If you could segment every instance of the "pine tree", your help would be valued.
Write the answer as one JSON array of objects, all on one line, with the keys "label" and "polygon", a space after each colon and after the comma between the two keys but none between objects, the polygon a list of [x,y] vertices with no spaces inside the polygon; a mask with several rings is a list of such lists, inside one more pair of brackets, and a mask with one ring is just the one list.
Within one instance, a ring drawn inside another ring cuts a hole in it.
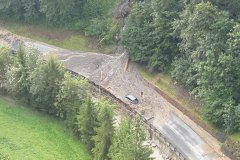
[{"label": "pine tree", "polygon": [[35,65],[30,65],[33,63],[37,64],[36,63],[37,59],[38,60],[37,56],[36,58],[33,58],[32,54],[34,53],[27,51],[26,51],[20,46],[16,56],[14,59],[14,62],[10,69],[7,72],[7,88],[9,92],[9,93],[25,102],[25,103],[29,103],[31,98],[30,89],[31,84],[29,80],[29,78],[31,71],[37,66]]},{"label": "pine tree", "polygon": [[88,97],[88,85],[87,81],[80,79],[82,78],[77,77],[73,77],[70,73],[66,72],[62,81],[60,85],[60,89],[56,97],[56,100],[54,104],[58,116],[64,120],[66,125],[70,128],[71,128],[74,133],[78,132],[77,121],[77,116],[80,110],[82,103],[84,103],[84,99]]},{"label": "pine tree", "polygon": [[6,90],[6,74],[11,65],[12,65],[13,61],[11,57],[10,56],[10,50],[6,49],[8,48],[0,47],[0,91]]},{"label": "pine tree", "polygon": [[56,114],[56,108],[53,106],[56,101],[57,94],[59,93],[61,82],[64,77],[64,73],[65,73],[63,66],[52,57],[46,61],[39,61],[37,64],[37,68],[31,73],[30,78],[29,77],[31,83],[30,92],[32,94],[35,105],[37,108],[53,114],[53,113]]},{"label": "pine tree", "polygon": [[104,160],[109,159],[107,155],[112,142],[112,138],[114,133],[113,120],[113,106],[111,105],[106,101],[101,101],[99,105],[100,105],[100,112],[98,117],[99,121],[99,127],[95,128],[96,134],[93,138],[94,143],[95,147],[92,150],[93,156],[93,160]]},{"label": "pine tree", "polygon": [[86,98],[84,102],[81,106],[79,114],[77,117],[77,120],[78,130],[80,133],[80,135],[82,142],[86,144],[89,150],[90,150],[94,147],[94,143],[92,139],[92,137],[96,135],[94,128],[97,127],[97,115],[95,107],[95,105],[91,100],[89,96],[88,98]]},{"label": "pine tree", "polygon": [[113,160],[151,160],[150,156],[152,152],[150,148],[151,147],[143,146],[143,142],[146,140],[146,136],[145,131],[140,120],[123,119],[121,122],[120,126],[117,130],[113,138],[113,143],[110,149],[109,153],[109,157]]}]

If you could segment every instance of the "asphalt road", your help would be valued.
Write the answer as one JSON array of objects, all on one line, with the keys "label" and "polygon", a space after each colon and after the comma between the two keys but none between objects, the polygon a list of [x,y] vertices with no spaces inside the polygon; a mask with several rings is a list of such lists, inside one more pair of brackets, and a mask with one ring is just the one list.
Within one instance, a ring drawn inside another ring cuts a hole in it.
[{"label": "asphalt road", "polygon": [[164,125],[160,126],[160,129],[165,136],[168,140],[171,143],[175,146],[177,146],[181,153],[183,153],[185,157],[187,157],[190,159],[194,160],[207,159],[205,160],[217,159],[217,157],[214,152],[207,153],[212,149],[208,150],[203,146],[207,147],[203,139],[196,133],[177,116],[173,113],[171,113],[169,118]]},{"label": "asphalt road", "polygon": [[[213,160],[228,159],[226,156],[225,158],[220,150],[220,145],[218,141],[174,107],[173,105],[168,102],[144,81],[134,66],[130,63],[127,71],[124,71],[125,61],[126,63],[126,58],[125,53],[113,56],[95,53],[80,53],[66,50],[42,43],[22,38],[23,43],[25,47],[32,47],[38,49],[44,56],[49,54],[57,56],[67,69],[71,70],[80,74],[103,87],[118,98],[127,103],[139,113],[144,113],[144,115],[147,119],[151,119],[151,123],[160,131],[173,146],[188,159],[193,160]],[[130,93],[139,98],[140,103],[136,105],[130,104],[128,100],[124,97]],[[16,41],[12,41],[11,47],[17,49]],[[144,92],[144,97],[139,96],[141,92]],[[99,80],[102,72],[103,79]],[[5,40],[10,38],[4,38]]]}]

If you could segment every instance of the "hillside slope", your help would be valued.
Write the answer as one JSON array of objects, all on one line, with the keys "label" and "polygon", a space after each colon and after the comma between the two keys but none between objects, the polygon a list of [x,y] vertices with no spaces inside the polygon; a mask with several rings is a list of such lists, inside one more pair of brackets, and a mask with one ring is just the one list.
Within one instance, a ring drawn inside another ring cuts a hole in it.
[{"label": "hillside slope", "polygon": [[3,157],[7,157],[14,160],[29,160],[45,159],[58,160],[74,159],[83,160],[89,160],[90,158],[85,147],[75,138],[67,132],[64,128],[63,123],[49,116],[31,110],[27,108],[21,106],[17,104],[14,101],[1,97],[0,98],[0,159]]}]

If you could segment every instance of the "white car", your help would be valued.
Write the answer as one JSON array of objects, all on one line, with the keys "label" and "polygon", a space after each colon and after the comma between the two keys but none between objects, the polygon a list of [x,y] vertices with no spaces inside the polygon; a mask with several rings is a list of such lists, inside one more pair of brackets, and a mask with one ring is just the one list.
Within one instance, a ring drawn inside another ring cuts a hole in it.
[{"label": "white car", "polygon": [[136,104],[139,102],[137,98],[135,96],[131,95],[128,95],[124,98],[127,98],[131,103]]}]

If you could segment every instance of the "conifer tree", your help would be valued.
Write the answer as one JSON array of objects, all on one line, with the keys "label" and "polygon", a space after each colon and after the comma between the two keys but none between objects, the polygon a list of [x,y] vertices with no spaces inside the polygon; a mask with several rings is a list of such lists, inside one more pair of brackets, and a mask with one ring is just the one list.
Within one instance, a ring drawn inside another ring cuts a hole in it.
[{"label": "conifer tree", "polygon": [[113,160],[151,160],[150,156],[152,152],[149,146],[143,146],[143,143],[146,139],[146,134],[140,120],[123,119],[121,122],[120,126],[117,130],[113,138],[113,143],[110,148],[109,155],[109,157]]},{"label": "conifer tree", "polygon": [[39,61],[37,65],[37,68],[31,73],[30,80],[31,83],[30,92],[32,94],[35,105],[37,108],[53,114],[53,113],[56,114],[56,108],[53,106],[56,101],[57,94],[59,93],[61,82],[63,80],[64,76],[64,70],[62,66],[57,60],[52,57],[46,61]]},{"label": "conifer tree", "polygon": [[113,121],[113,106],[111,105],[106,101],[101,101],[99,105],[100,109],[99,116],[98,115],[99,123],[99,127],[95,128],[96,134],[93,138],[94,143],[95,147],[92,150],[93,156],[93,160],[104,160],[109,159],[107,155],[108,155],[109,149],[111,145],[114,132]]},{"label": "conifer tree", "polygon": [[36,64],[38,60],[37,52],[32,52],[32,50],[25,50],[20,46],[16,56],[14,59],[13,65],[11,66],[7,72],[7,86],[6,88],[8,89],[9,93],[25,102],[25,103],[29,103],[31,100],[31,96],[30,89],[31,83],[29,79],[30,75],[30,74],[35,67],[36,69]]},{"label": "conifer tree", "polygon": [[85,98],[87,98],[89,93],[88,92],[88,85],[87,81],[81,79],[81,78],[70,75],[70,73],[66,72],[62,81],[60,85],[60,89],[57,96],[56,95],[56,100],[54,104],[58,116],[64,120],[66,125],[74,131],[72,132],[78,132],[77,121],[77,116],[80,110],[82,103],[84,103]]},{"label": "conifer tree", "polygon": [[12,64],[13,61],[11,57],[10,56],[10,50],[6,49],[8,48],[0,47],[0,90],[2,91],[6,89],[6,74],[8,70]]},{"label": "conifer tree", "polygon": [[95,104],[91,101],[90,97],[88,97],[81,106],[79,114],[77,117],[77,119],[78,131],[80,132],[80,136],[82,140],[82,142],[86,144],[89,150],[90,150],[94,147],[94,143],[92,139],[92,137],[96,135],[96,130],[95,132],[94,128],[97,127],[97,115],[95,107]]}]

